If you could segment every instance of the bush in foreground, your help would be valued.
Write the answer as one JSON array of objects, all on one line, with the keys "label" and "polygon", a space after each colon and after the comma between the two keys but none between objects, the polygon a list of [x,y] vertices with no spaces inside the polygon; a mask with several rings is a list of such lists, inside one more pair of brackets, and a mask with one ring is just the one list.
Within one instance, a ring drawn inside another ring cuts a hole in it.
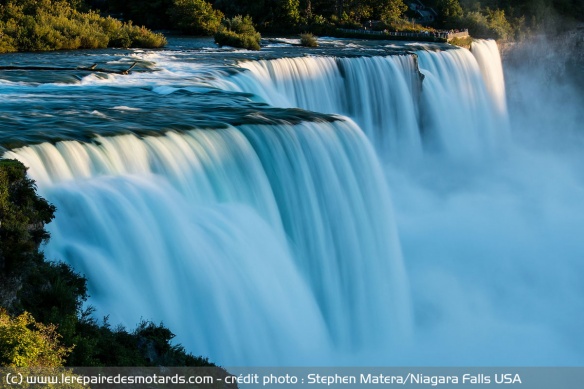
[{"label": "bush in foreground", "polygon": [[318,47],[318,44],[317,39],[313,34],[309,33],[304,33],[300,35],[300,42],[301,46],[308,47]]},{"label": "bush in foreground", "polygon": [[251,17],[238,15],[230,19],[225,19],[215,35],[215,42],[220,46],[229,46],[243,48],[250,50],[260,50],[261,35],[255,29]]},{"label": "bush in foreground", "polygon": [[63,365],[65,358],[71,350],[61,345],[59,341],[60,335],[57,333],[55,325],[44,325],[41,323],[37,323],[29,313],[24,313],[16,317],[12,317],[2,308],[0,308],[0,362],[1,366],[22,367],[36,366],[53,367],[59,367]]}]

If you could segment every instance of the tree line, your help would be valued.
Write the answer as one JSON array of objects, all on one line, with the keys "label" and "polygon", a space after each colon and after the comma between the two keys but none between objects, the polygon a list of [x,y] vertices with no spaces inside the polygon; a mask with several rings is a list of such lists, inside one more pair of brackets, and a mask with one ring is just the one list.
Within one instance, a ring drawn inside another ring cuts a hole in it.
[{"label": "tree line", "polygon": [[211,35],[221,28],[222,21],[240,15],[250,17],[255,27],[262,33],[290,33],[313,32],[317,34],[332,34],[338,28],[360,28],[375,20],[375,29],[410,30],[468,28],[471,34],[476,37],[502,39],[519,39],[536,31],[552,31],[562,27],[570,26],[573,21],[584,21],[584,3],[580,0],[422,0],[423,4],[437,11],[436,21],[424,26],[415,24],[416,12],[409,6],[416,2],[409,0],[257,0],[253,2],[246,0],[89,0],[87,6],[119,15],[124,18],[154,29],[179,30],[186,33],[198,35]]},{"label": "tree line", "polygon": [[215,35],[217,43],[258,49],[260,36],[255,32],[256,27],[261,33],[287,34],[309,32],[319,35],[333,35],[338,28],[361,28],[365,26],[392,31],[411,31],[468,28],[471,36],[509,40],[519,39],[536,31],[552,31],[570,26],[573,21],[584,21],[584,3],[579,0],[423,0],[423,4],[438,12],[434,22],[423,26],[415,23],[416,13],[412,6],[415,0],[254,0],[91,0],[0,0],[0,52],[113,47],[160,47],[166,44],[165,37],[150,30],[175,30],[185,34],[204,36]]},{"label": "tree line", "polygon": [[437,25],[446,29],[463,27],[468,28],[471,35],[477,37],[507,40],[520,40],[534,33],[552,33],[571,28],[584,21],[584,3],[580,0],[427,0],[426,2],[435,7],[439,14]]}]

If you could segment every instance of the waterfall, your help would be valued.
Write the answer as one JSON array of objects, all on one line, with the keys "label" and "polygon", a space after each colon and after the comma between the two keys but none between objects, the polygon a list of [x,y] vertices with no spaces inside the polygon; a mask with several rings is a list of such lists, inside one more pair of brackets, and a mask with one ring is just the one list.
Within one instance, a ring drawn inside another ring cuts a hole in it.
[{"label": "waterfall", "polygon": [[[420,70],[425,75],[422,96],[422,126],[427,144],[431,149],[467,159],[494,151],[502,147],[508,134],[507,115],[504,105],[504,85],[496,85],[503,82],[503,77],[494,80],[492,68],[485,63],[492,59],[485,54],[480,42],[474,52],[480,53],[478,62],[468,50],[462,49],[440,52],[422,51],[418,52]],[[493,86],[487,89],[487,81]],[[502,87],[503,96],[498,95]]]},{"label": "waterfall", "polygon": [[505,85],[502,63],[500,54],[496,42],[492,40],[474,40],[472,44],[471,52],[476,59],[481,71],[483,78],[485,84],[498,113],[504,118],[507,114],[507,109]]},{"label": "waterfall", "polygon": [[24,147],[4,155],[22,160],[48,200],[57,206],[56,220],[49,226],[52,238],[46,252],[49,258],[64,259],[88,277],[92,304],[96,306],[98,314],[111,314],[112,321],[133,325],[142,317],[160,319],[177,333],[179,341],[188,348],[228,365],[317,363],[380,345],[394,344],[411,330],[409,293],[388,192],[379,163],[366,138],[353,123],[345,121],[296,124],[246,125],[236,128],[191,131],[141,139],[131,134],[98,139],[93,144],[70,141]]},{"label": "waterfall", "polygon": [[[15,127],[13,133],[32,144],[3,154],[23,161],[42,195],[57,206],[56,218],[48,227],[53,237],[45,249],[48,258],[66,261],[88,278],[91,305],[97,307],[97,316],[110,315],[110,321],[132,327],[142,319],[162,321],[188,350],[222,365],[414,365],[527,365],[582,364],[582,276],[583,181],[580,156],[563,155],[563,149],[538,154],[511,143],[501,60],[494,41],[474,41],[472,51],[439,44],[415,45],[400,49],[403,54],[364,56],[372,52],[351,48],[353,56],[299,55],[300,47],[286,53],[294,58],[264,59],[261,54],[196,51],[143,52],[143,59],[161,71],[87,78],[76,84],[10,84],[10,108],[0,112],[0,120]],[[564,113],[557,103],[546,112],[556,127]]]},{"label": "waterfall", "polygon": [[417,50],[414,54],[352,58],[314,57],[283,58],[271,60],[247,61],[239,64],[246,71],[230,78],[217,80],[216,84],[219,88],[254,94],[259,100],[278,107],[296,107],[319,112],[342,114],[351,118],[362,128],[383,158],[398,163],[418,158],[425,150],[436,151],[448,155],[467,158],[490,153],[502,145],[508,133],[504,83],[498,50],[495,42],[476,40],[472,55],[468,50],[452,48],[440,51]]}]

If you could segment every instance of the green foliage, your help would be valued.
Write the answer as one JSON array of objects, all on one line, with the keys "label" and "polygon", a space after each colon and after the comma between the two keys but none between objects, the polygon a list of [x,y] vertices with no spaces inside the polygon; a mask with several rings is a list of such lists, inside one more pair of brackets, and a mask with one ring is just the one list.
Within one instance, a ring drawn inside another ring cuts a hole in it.
[{"label": "green foliage", "polygon": [[395,19],[397,20],[389,21],[386,23],[379,23],[374,25],[373,29],[377,31],[382,31],[386,30],[390,31],[409,32],[413,32],[417,33],[425,31],[430,32],[435,32],[434,28],[424,26],[419,24],[413,23],[405,19]]},{"label": "green foliage", "polygon": [[0,365],[14,367],[30,367],[34,366],[53,367],[59,367],[63,365],[65,358],[71,350],[61,345],[59,341],[60,335],[57,333],[55,325],[45,325],[41,323],[37,323],[30,313],[24,313],[16,317],[10,316],[6,310],[0,308]]},{"label": "green foliage", "polygon": [[333,35],[337,28],[335,24],[321,15],[313,14],[307,21],[306,25],[302,26],[302,30],[306,31],[310,31],[316,35]]},{"label": "green foliage", "polygon": [[[98,29],[90,31],[95,19],[88,15],[88,6],[97,7],[104,11],[121,15],[135,24],[158,29],[177,29],[189,34],[200,35],[211,35],[219,28],[222,12],[229,17],[240,15],[250,15],[260,30],[275,33],[296,33],[308,30],[318,34],[333,33],[335,28],[361,28],[368,20],[383,21],[388,25],[402,26],[409,29],[402,21],[405,16],[414,17],[407,9],[407,1],[401,0],[158,0],[46,0],[7,0],[2,2],[2,13],[13,16],[0,18],[0,52],[21,51],[23,46],[30,50],[44,50],[48,47],[74,48],[116,46],[128,47],[141,45],[156,46],[162,44],[162,38],[147,37],[135,30],[116,28],[113,34],[105,33]],[[554,31],[560,28],[571,28],[570,19],[584,21],[584,3],[580,0],[425,0],[425,4],[433,7],[440,13],[435,28],[466,28],[465,22],[472,22],[478,31],[485,30],[488,36],[509,39],[522,36],[533,31]],[[88,19],[91,23],[82,22],[68,15],[69,10]],[[34,10],[40,8],[59,9],[59,11],[41,15]],[[476,12],[488,19],[485,23],[477,18]],[[68,20],[74,19],[75,23],[59,20],[59,15]],[[504,11],[504,18],[500,16],[499,11]],[[53,24],[60,26],[54,31]]]},{"label": "green foliage", "polygon": [[336,28],[355,29],[359,29],[363,26],[360,22],[356,21],[350,17],[346,12],[342,13],[340,18],[339,19],[336,15],[332,15],[330,18],[331,22]]},{"label": "green foliage", "polygon": [[300,35],[300,44],[305,47],[317,47],[318,45],[317,39],[313,34],[309,33],[304,33]]},{"label": "green foliage", "polygon": [[494,10],[489,9],[487,12],[487,16],[489,28],[493,33],[495,39],[502,40],[508,40],[512,38],[513,34],[513,28],[507,19],[505,15],[505,11],[500,9]]},{"label": "green foliage", "polygon": [[166,45],[167,41],[163,34],[158,33],[154,33],[142,26],[143,27],[134,26],[130,22],[122,24],[122,28],[119,30],[119,34],[123,37],[127,36],[128,38],[129,45],[121,45],[115,46],[111,44],[107,47],[124,47],[147,48],[158,48]]},{"label": "green foliage", "polygon": [[479,11],[470,11],[465,14],[460,20],[460,24],[465,26],[469,31],[469,35],[479,38],[490,38],[491,34],[487,17]]},{"label": "green foliage", "polygon": [[463,27],[468,27],[472,36],[485,37],[504,40],[519,39],[537,32],[546,32],[555,33],[561,30],[575,28],[577,20],[584,21],[584,2],[579,0],[460,0],[465,12],[459,23]]},{"label": "green foliage", "polygon": [[205,358],[196,357],[186,352],[182,346],[170,344],[175,335],[161,324],[157,325],[148,321],[141,322],[134,331],[129,332],[123,327],[112,328],[108,322],[107,316],[100,325],[92,316],[93,310],[84,311],[77,323],[73,339],[75,346],[67,361],[67,365],[72,366],[215,366]]},{"label": "green foliage", "polygon": [[38,252],[40,245],[48,239],[49,235],[44,228],[44,224],[52,220],[55,207],[36,195],[36,187],[33,181],[26,177],[26,168],[17,161],[7,160],[0,160],[0,243],[0,277],[12,277],[17,272],[28,269],[35,264],[43,260],[42,254]]},{"label": "green foliage", "polygon": [[524,27],[524,23],[523,19],[516,20],[513,24],[508,20],[503,10],[498,9],[496,10],[487,9],[485,10],[471,11],[467,12],[460,18],[459,23],[469,29],[469,34],[474,37],[479,38],[487,38],[501,40],[509,40],[513,39],[521,34]]},{"label": "green foliage", "polygon": [[[258,26],[264,30],[279,31],[288,31],[292,28],[306,22],[301,15],[301,0],[257,0],[253,1],[243,0],[216,0],[213,6],[222,11],[229,17],[234,17],[238,15],[249,15],[253,20],[257,22]],[[305,4],[304,9],[307,9]]]},{"label": "green foliage", "polygon": [[215,42],[221,46],[228,46],[244,48],[250,50],[260,50],[260,45],[261,35],[255,29],[251,17],[238,15],[230,19],[225,19],[215,35]]},{"label": "green foliage", "polygon": [[448,28],[454,28],[459,26],[459,22],[462,17],[464,13],[462,8],[458,0],[438,0],[436,5],[437,11],[439,15],[439,23],[441,27]]},{"label": "green foliage", "polygon": [[349,20],[359,23],[368,19],[371,19],[374,11],[372,5],[369,1],[346,1],[343,8],[342,18],[346,18],[347,15]]},{"label": "green foliage", "polygon": [[211,4],[203,0],[174,0],[172,5],[168,12],[171,21],[174,27],[180,30],[184,33],[194,35],[203,35],[207,36],[216,33],[224,16],[222,12],[212,8]]},{"label": "green foliage", "polygon": [[284,26],[288,27],[297,25],[301,19],[300,14],[299,6],[300,4],[299,0],[280,0],[276,5],[275,9],[274,18],[274,23],[280,26]]},{"label": "green foliage", "polygon": [[456,37],[449,40],[449,43],[453,45],[465,48],[470,49],[472,44],[473,39],[470,35],[466,37]]},{"label": "green foliage", "polygon": [[0,52],[21,51],[36,51],[70,49],[90,49],[110,47],[160,47],[166,44],[165,38],[161,35],[128,23],[123,23],[110,17],[104,18],[94,11],[84,12],[77,11],[68,1],[58,0],[7,0],[4,5],[0,6],[0,32],[2,36],[2,42],[0,46]]},{"label": "green foliage", "polygon": [[407,11],[408,7],[402,0],[387,0],[380,2],[379,19],[387,23],[395,22],[403,19],[404,13]]}]

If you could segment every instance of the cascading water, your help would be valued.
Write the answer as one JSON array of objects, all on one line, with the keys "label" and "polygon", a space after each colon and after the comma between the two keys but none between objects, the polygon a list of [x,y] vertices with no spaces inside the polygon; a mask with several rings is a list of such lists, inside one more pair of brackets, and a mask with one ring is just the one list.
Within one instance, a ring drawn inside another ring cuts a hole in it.
[{"label": "cascading water", "polygon": [[239,65],[250,71],[220,82],[221,87],[252,93],[271,105],[285,107],[296,107],[324,113],[337,113],[352,117],[368,135],[374,145],[378,148],[405,158],[409,155],[419,155],[421,151],[421,140],[417,122],[416,101],[420,83],[413,56],[390,56],[384,57],[343,58],[319,57],[283,58],[282,59],[244,62]]},{"label": "cascading water", "polygon": [[[51,125],[73,126],[66,114],[80,119],[89,128],[68,127],[43,144],[44,131],[24,136],[38,144],[14,149],[3,156],[23,160],[44,195],[59,208],[46,251],[49,258],[66,260],[88,277],[92,305],[115,321],[132,326],[142,318],[163,321],[188,349],[223,365],[409,365],[481,365],[578,364],[584,360],[580,331],[583,319],[580,253],[584,250],[577,233],[584,225],[580,214],[584,185],[572,163],[530,153],[516,146],[511,153],[500,153],[511,142],[500,56],[493,41],[474,41],[472,52],[443,45],[401,48],[402,55],[342,57],[320,56],[247,60],[232,66],[201,66],[199,52],[140,53],[163,68],[160,72],[102,79],[89,77],[71,85],[8,85],[4,93],[26,92],[15,101],[33,110],[49,105],[48,111],[33,112]],[[105,127],[107,135],[88,140],[88,132],[100,133]],[[58,92],[67,94],[66,105],[54,100]],[[30,130],[27,114],[21,131]],[[38,92],[42,103],[28,100]],[[90,95],[86,100],[77,92],[81,89]],[[391,182],[392,201],[385,181]]]},{"label": "cascading water", "polygon": [[268,126],[247,125],[223,130],[194,130],[184,134],[173,133],[141,140],[131,135],[99,139],[99,144],[65,142],[27,147],[7,156],[21,159],[41,186],[43,194],[60,209],[51,230],[53,237],[46,253],[53,258],[62,258],[90,276],[94,303],[101,313],[112,312],[112,319],[130,324],[144,316],[159,318],[179,334],[182,344],[229,364],[312,363],[375,344],[389,345],[408,334],[411,324],[407,284],[387,190],[373,151],[356,126],[340,121],[331,123],[279,124]]},{"label": "cascading water", "polygon": [[475,40],[472,45],[472,54],[476,59],[481,71],[482,76],[486,87],[491,96],[491,103],[495,105],[498,115],[504,119],[507,115],[507,109],[505,85],[502,63],[499,51],[496,42],[491,40]]},{"label": "cascading water", "polygon": [[433,52],[419,49],[415,54],[381,57],[341,58],[307,57],[243,62],[239,65],[248,71],[226,80],[218,80],[215,84],[222,88],[251,93],[273,106],[296,107],[324,113],[339,113],[350,117],[364,130],[383,158],[389,158],[395,163],[403,162],[420,156],[425,142],[426,148],[455,156],[467,157],[483,154],[501,147],[508,130],[501,62],[495,41],[478,41],[473,48],[474,57],[468,50],[456,49]]},{"label": "cascading water", "polygon": [[422,96],[422,130],[429,148],[468,160],[473,156],[485,154],[502,148],[508,134],[507,115],[505,104],[503,77],[495,78],[493,66],[500,66],[500,59],[489,55],[495,42],[485,43],[479,41],[473,48],[473,53],[478,53],[475,58],[468,50],[453,50],[442,52],[420,51],[418,54],[420,70],[425,75]]}]

